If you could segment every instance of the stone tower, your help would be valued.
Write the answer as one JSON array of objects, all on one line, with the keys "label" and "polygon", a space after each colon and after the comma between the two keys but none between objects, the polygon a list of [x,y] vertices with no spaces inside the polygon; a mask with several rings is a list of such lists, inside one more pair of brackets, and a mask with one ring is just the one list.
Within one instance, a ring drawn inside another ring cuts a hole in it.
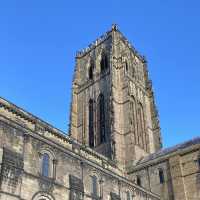
[{"label": "stone tower", "polygon": [[116,25],[112,25],[112,29],[98,39],[82,51],[77,53],[76,58],[76,62],[72,90],[72,99],[70,121],[70,136],[79,142],[110,158],[115,161],[119,168],[126,170],[142,157],[154,152],[161,148],[160,127],[157,112],[155,105],[151,82],[148,77],[147,64],[144,57],[140,56],[118,29]]}]

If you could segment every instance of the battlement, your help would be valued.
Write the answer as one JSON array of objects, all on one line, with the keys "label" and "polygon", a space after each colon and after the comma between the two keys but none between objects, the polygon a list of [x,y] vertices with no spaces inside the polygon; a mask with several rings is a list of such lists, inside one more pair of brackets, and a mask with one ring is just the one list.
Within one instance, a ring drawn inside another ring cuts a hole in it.
[{"label": "battlement", "polygon": [[121,38],[130,50],[144,63],[146,63],[147,62],[145,56],[141,55],[135,48],[122,33],[119,29],[118,26],[119,25],[113,24],[111,28],[112,29],[108,31],[104,34],[99,37],[94,41],[91,43],[85,48],[81,50],[76,52],[76,58],[80,58],[83,57],[98,46],[106,40],[111,36],[113,31],[115,31],[119,33],[121,37]]}]

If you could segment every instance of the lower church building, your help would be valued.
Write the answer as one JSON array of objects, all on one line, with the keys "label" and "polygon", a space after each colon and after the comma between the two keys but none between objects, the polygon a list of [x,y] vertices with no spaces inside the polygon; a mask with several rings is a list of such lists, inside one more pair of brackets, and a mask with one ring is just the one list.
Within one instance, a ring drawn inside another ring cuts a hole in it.
[{"label": "lower church building", "polygon": [[170,148],[163,149],[157,108],[156,108],[152,83],[149,77],[146,59],[138,53],[118,29],[116,25],[112,25],[112,29],[99,38],[86,48],[76,54],[76,62],[72,87],[72,93],[69,132],[65,133],[61,131],[21,108],[0,97],[0,200],[200,200],[200,138],[196,138]]}]

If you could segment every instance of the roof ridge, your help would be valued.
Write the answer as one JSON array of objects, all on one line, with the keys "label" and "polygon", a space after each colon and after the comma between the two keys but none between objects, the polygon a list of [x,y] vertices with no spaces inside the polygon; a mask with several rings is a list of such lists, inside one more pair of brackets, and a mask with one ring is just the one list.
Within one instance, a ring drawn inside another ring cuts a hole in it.
[{"label": "roof ridge", "polygon": [[142,159],[143,160],[138,161],[137,165],[138,164],[141,164],[147,162],[152,159],[154,159],[160,157],[161,157],[170,153],[177,151],[177,150],[186,148],[186,147],[200,143],[200,137],[198,136],[196,137],[195,137],[187,141],[182,142],[173,146],[161,149],[158,151],[154,153],[150,154]]}]

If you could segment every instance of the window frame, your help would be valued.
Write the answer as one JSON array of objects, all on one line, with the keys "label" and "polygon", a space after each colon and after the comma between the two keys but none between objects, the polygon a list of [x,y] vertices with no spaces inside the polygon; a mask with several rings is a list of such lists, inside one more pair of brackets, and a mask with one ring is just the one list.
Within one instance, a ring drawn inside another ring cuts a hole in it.
[{"label": "window frame", "polygon": [[[48,149],[45,148],[45,149],[40,150],[39,154],[40,162],[40,171],[39,173],[42,177],[47,178],[55,179],[56,177],[56,168],[57,160],[55,158],[55,154],[54,156],[53,152]],[[43,172],[43,161],[44,155],[48,155],[49,159],[48,164],[49,164],[48,171],[48,176],[46,176]]]}]

